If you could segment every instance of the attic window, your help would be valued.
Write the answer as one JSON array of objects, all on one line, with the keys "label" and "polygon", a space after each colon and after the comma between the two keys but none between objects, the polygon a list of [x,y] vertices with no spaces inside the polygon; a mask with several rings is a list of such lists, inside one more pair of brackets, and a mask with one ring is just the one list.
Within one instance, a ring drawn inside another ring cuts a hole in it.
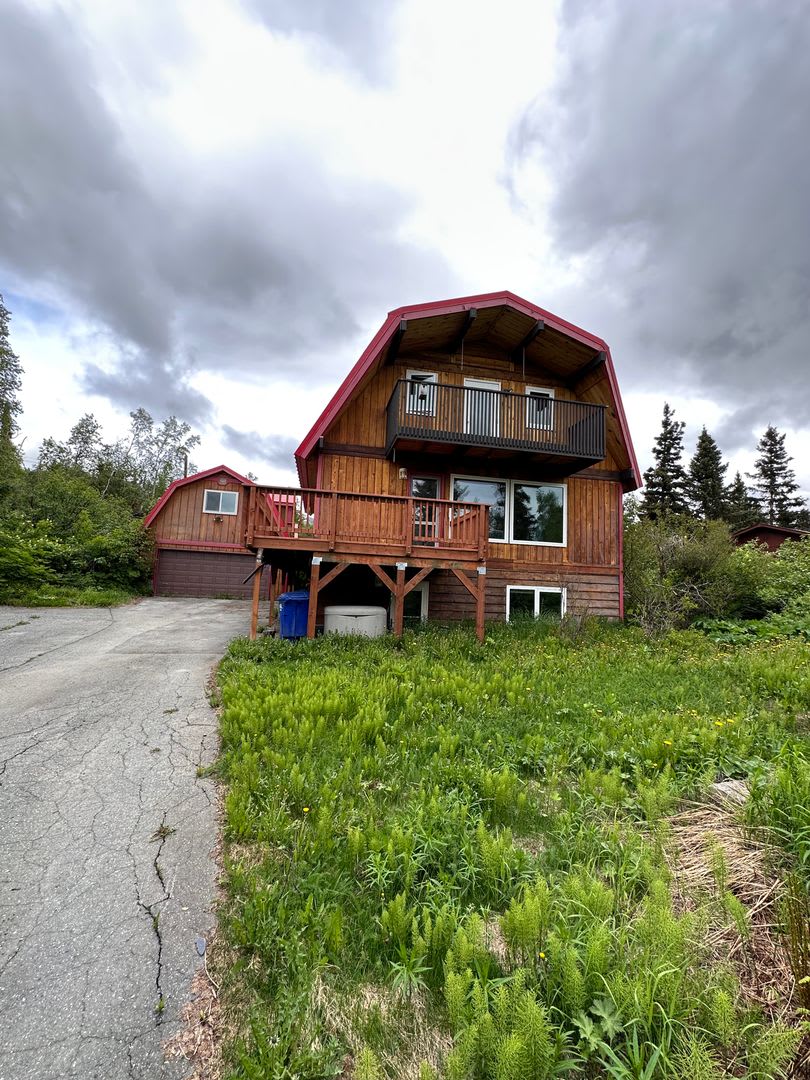
[{"label": "attic window", "polygon": [[204,500],[203,513],[232,516],[237,515],[238,493],[233,491],[221,491],[206,489],[204,493]]}]

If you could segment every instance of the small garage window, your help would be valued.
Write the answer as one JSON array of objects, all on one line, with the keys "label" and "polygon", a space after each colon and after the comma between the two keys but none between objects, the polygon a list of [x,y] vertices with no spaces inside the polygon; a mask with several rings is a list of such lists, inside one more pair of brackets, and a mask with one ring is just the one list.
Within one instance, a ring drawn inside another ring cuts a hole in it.
[{"label": "small garage window", "polygon": [[233,516],[237,514],[238,498],[238,493],[233,491],[205,490],[204,495],[204,505],[203,509],[204,513]]}]

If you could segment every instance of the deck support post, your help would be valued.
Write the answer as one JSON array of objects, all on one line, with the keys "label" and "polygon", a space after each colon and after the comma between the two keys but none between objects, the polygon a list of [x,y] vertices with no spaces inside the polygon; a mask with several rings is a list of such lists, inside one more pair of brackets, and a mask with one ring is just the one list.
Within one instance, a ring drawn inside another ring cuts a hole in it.
[{"label": "deck support post", "polygon": [[264,568],[263,559],[263,548],[258,548],[256,555],[256,567],[253,578],[252,597],[251,616],[249,636],[250,640],[255,640],[257,636],[258,620],[262,573]]},{"label": "deck support post", "polygon": [[483,642],[485,635],[485,605],[486,583],[486,566],[477,566],[477,573],[476,619],[476,635],[479,642]]},{"label": "deck support post", "polygon": [[407,565],[405,562],[397,562],[396,585],[394,595],[394,609],[393,628],[396,638],[402,638],[404,615],[405,577]]},{"label": "deck support post", "polygon": [[315,636],[320,574],[321,561],[321,556],[313,556],[311,566],[308,610],[307,637],[312,640]]}]

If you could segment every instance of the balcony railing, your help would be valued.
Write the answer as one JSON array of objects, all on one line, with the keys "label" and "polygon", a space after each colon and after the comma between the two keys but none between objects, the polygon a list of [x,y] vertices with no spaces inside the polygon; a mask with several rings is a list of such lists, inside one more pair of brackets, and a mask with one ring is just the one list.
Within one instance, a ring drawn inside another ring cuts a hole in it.
[{"label": "balcony railing", "polygon": [[489,530],[488,506],[474,503],[309,489],[256,486],[250,489],[245,541],[249,547],[288,548],[316,552],[353,553],[394,557],[414,556],[481,561],[485,556]]},{"label": "balcony railing", "polygon": [[487,447],[544,454],[556,457],[586,459],[595,462],[605,458],[605,405],[446,384],[429,383],[400,379],[396,384],[387,406],[387,453],[399,442],[422,443],[447,443],[462,446]]}]

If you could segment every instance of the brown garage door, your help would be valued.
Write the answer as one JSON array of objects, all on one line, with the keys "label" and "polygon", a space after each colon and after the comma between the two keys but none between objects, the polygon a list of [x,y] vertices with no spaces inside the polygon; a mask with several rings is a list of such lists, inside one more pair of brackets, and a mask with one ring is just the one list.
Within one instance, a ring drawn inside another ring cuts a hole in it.
[{"label": "brown garage door", "polygon": [[253,555],[222,552],[183,551],[174,549],[159,549],[156,554],[155,592],[159,595],[194,596],[199,597],[250,597],[253,583],[241,584],[255,567],[255,559]]}]

